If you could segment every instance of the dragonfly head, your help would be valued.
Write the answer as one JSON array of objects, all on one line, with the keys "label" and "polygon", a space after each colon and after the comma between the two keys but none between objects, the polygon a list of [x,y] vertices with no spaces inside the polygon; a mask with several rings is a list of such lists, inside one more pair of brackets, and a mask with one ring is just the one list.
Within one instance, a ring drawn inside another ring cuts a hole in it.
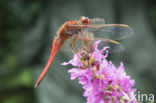
[{"label": "dragonfly head", "polygon": [[84,25],[86,25],[90,24],[90,19],[87,17],[82,16],[80,19],[80,23]]}]

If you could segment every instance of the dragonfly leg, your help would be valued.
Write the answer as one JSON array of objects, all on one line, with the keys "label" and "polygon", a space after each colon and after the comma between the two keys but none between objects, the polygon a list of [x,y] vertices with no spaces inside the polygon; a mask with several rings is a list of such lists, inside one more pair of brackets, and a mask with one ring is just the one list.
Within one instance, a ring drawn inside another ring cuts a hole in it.
[{"label": "dragonfly leg", "polygon": [[75,54],[77,54],[77,50],[78,51],[75,46],[76,40],[77,40],[77,36],[76,35],[70,44],[70,47]]},{"label": "dragonfly leg", "polygon": [[73,40],[73,46],[76,51],[78,51],[78,50],[75,46],[76,42],[78,38],[76,35]]}]

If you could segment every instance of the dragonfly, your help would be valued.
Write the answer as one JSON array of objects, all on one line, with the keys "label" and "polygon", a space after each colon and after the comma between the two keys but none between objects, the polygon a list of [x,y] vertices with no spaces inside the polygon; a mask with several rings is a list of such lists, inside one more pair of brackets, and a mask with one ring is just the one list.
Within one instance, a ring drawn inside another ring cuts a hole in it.
[{"label": "dragonfly", "polygon": [[68,39],[72,39],[71,44],[70,42],[69,46],[74,53],[76,53],[77,49],[75,45],[76,45],[76,41],[78,41],[81,37],[81,40],[83,40],[82,38],[85,38],[85,33],[82,32],[88,32],[93,33],[95,37],[94,40],[100,40],[104,42],[102,43],[108,43],[118,45],[119,49],[121,49],[121,46],[119,42],[115,40],[119,40],[124,39],[133,35],[133,30],[130,26],[123,24],[105,24],[105,20],[100,18],[96,18],[90,19],[87,17],[82,16],[79,20],[68,21],[63,24],[59,29],[57,32],[57,36],[55,37],[53,41],[52,48],[49,59],[45,67],[35,85],[36,88],[41,82],[45,76],[51,65],[56,55],[60,49],[66,42]]}]

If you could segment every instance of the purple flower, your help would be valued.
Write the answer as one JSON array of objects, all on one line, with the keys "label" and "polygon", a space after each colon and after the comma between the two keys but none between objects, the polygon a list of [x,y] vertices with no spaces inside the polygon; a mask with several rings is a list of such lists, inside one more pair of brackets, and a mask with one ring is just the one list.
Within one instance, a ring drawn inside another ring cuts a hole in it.
[{"label": "purple flower", "polygon": [[118,68],[110,61],[109,61],[106,59],[108,55],[108,48],[110,47],[105,47],[101,50],[98,49],[98,44],[99,46],[100,41],[97,41],[93,43],[84,47],[76,54],[75,54],[73,59],[68,62],[61,63],[63,64],[61,65],[66,65],[70,64],[74,66],[76,66],[68,71],[71,75],[71,78],[72,80],[78,78],[80,84],[82,84],[84,91],[83,97],[84,95],[87,99],[87,103],[136,103],[135,95],[134,94],[136,90],[137,89],[133,89],[135,82],[134,80],[131,80],[130,76],[126,75],[126,73],[124,69],[123,63],[121,62],[119,67]]}]

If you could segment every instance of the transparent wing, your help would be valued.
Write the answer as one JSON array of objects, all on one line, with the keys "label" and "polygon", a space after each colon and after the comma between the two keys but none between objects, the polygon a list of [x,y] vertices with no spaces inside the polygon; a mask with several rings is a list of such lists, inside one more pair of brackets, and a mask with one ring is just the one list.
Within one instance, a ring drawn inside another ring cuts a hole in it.
[{"label": "transparent wing", "polygon": [[91,32],[95,34],[94,36],[100,38],[105,38],[109,39],[116,40],[124,39],[133,35],[133,30],[130,26],[123,24],[102,24],[100,25],[68,25],[69,28],[76,29],[80,29],[82,31],[86,31]]},{"label": "transparent wing", "polygon": [[[99,49],[101,49],[105,47],[106,46],[110,47],[109,48],[108,51],[109,49],[109,53],[113,53],[120,52],[124,50],[124,46],[118,42],[111,40],[99,38],[95,38],[94,37],[93,42],[98,40],[102,40],[101,41],[99,45]],[[63,52],[72,52],[71,48],[69,47],[71,46],[69,46],[72,41],[73,38],[69,38],[65,44],[63,46],[60,51]],[[79,35],[77,42],[76,40],[75,48],[76,47],[79,51],[81,49],[82,45],[83,40],[82,42],[81,38],[82,39]],[[87,37],[83,37],[83,39],[88,39],[87,38]]]},{"label": "transparent wing", "polygon": [[133,35],[133,30],[130,26],[122,24],[107,24],[103,25],[90,25],[86,28],[84,28],[82,29],[90,32],[91,32],[95,34],[94,36],[100,38],[105,38],[109,39],[116,40],[124,39]]},{"label": "transparent wing", "polygon": [[90,40],[91,38],[92,42],[94,42],[100,40],[101,41],[99,45],[98,46],[99,50],[104,48],[105,46],[109,47],[108,51],[110,52],[108,53],[113,53],[120,52],[124,50],[124,46],[117,41],[109,39],[101,38],[95,38],[93,34],[85,31],[86,32],[82,32],[85,34],[86,34],[86,35],[82,37],[82,41],[85,40],[89,39]]},{"label": "transparent wing", "polygon": [[91,21],[90,24],[91,25],[100,25],[98,24],[102,25],[100,24],[105,24],[105,20],[103,19],[98,18],[94,18],[89,20]]},{"label": "transparent wing", "polygon": [[105,47],[106,46],[110,47],[109,48],[108,51],[110,52],[108,53],[113,53],[120,52],[124,50],[124,46],[121,44],[119,42],[106,39],[95,38],[94,41],[99,40],[101,41],[99,45],[98,46],[99,49],[101,49]]}]

